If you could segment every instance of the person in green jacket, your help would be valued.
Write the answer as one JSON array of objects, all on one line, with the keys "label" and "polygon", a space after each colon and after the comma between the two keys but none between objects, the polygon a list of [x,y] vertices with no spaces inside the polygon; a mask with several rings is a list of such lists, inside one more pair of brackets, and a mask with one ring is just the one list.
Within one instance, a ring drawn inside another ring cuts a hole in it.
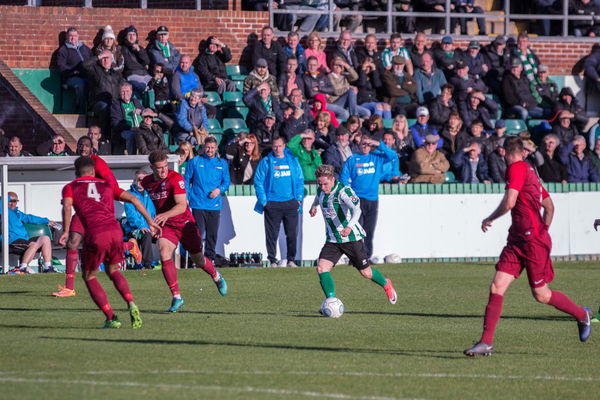
[{"label": "person in green jacket", "polygon": [[311,129],[306,129],[302,134],[294,136],[288,143],[287,146],[298,160],[304,175],[305,182],[316,182],[315,174],[316,168],[322,164],[322,160],[318,151],[313,146],[315,139],[315,132]]}]

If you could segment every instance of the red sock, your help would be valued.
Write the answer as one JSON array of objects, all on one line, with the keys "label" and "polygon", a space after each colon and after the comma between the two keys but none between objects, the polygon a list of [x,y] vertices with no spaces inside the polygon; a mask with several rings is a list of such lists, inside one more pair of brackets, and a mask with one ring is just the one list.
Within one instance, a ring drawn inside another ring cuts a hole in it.
[{"label": "red sock", "polygon": [[209,258],[205,257],[204,258],[204,266],[201,268],[214,279],[218,278],[218,273],[215,268],[213,263]]},{"label": "red sock", "polygon": [[133,301],[133,297],[131,293],[126,279],[121,272],[117,270],[110,274],[109,276],[113,283],[115,287],[119,292],[124,300],[128,303]]},{"label": "red sock", "polygon": [[107,299],[106,292],[95,277],[88,280],[84,280],[90,294],[93,300],[96,304],[102,311],[105,315],[108,320],[113,320],[114,314],[110,305]]},{"label": "red sock", "polygon": [[78,262],[78,250],[74,250],[68,249],[66,259],[66,277],[65,288],[73,290],[74,288],[74,283],[75,273]]},{"label": "red sock", "polygon": [[493,344],[494,335],[497,323],[499,320],[502,312],[503,302],[503,296],[496,294],[490,293],[488,303],[486,309],[484,318],[483,333],[480,341],[485,343],[489,345]]},{"label": "red sock", "polygon": [[180,294],[178,285],[177,276],[177,272],[173,259],[167,260],[162,260],[162,269],[163,275],[170,289],[173,296]]},{"label": "red sock", "polygon": [[563,312],[571,315],[579,321],[583,321],[587,319],[586,311],[581,307],[575,304],[569,297],[558,291],[552,291],[552,295],[548,304]]},{"label": "red sock", "polygon": [[134,246],[132,242],[126,241],[128,242],[123,242],[123,246],[124,252],[132,250]]}]

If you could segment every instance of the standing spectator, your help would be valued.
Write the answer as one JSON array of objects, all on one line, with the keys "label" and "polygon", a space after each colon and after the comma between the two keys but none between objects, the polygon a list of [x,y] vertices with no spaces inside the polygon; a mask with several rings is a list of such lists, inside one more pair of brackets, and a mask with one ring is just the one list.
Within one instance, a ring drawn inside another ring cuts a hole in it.
[{"label": "standing spectator", "polygon": [[341,172],[345,162],[353,153],[358,151],[359,148],[350,143],[349,139],[350,135],[348,129],[341,129],[337,132],[335,144],[331,145],[322,155],[322,161],[326,164],[333,166],[335,176],[339,178]]},{"label": "standing spectator", "polygon": [[203,143],[207,133],[206,129],[207,117],[206,109],[202,102],[203,91],[199,90],[192,90],[189,98],[185,99],[179,104],[176,115],[176,120],[177,124],[173,132],[177,142],[188,141],[193,144],[199,144]]},{"label": "standing spectator", "polygon": [[174,73],[171,80],[171,95],[173,99],[181,102],[183,99],[188,98],[192,90],[203,90],[200,80],[193,67],[191,57],[187,55],[182,55],[179,64]]},{"label": "standing spectator", "polygon": [[243,100],[246,105],[249,109],[249,112],[246,119],[248,127],[252,129],[258,125],[264,118],[268,114],[272,114],[276,117],[280,116],[281,110],[276,95],[271,93],[271,88],[268,82],[263,82],[256,88],[245,93]]},{"label": "standing spectator", "polygon": [[305,131],[311,125],[314,120],[314,118],[310,111],[308,104],[304,101],[302,89],[293,89],[289,97],[290,102],[289,107],[289,117],[283,121],[280,130],[282,134],[289,141],[290,138]]},{"label": "standing spectator", "polygon": [[[351,115],[359,115],[361,112],[357,106],[357,88],[352,86],[349,83],[357,81],[359,77],[354,69],[339,57],[334,57],[331,61],[331,71],[327,76],[333,89],[333,94],[327,97],[329,107],[335,114],[341,118],[347,119]],[[362,110],[363,116],[369,113],[364,110]]]},{"label": "standing spectator", "polygon": [[565,146],[561,146],[560,155],[560,161],[567,167],[568,181],[569,183],[590,182],[600,182],[600,175],[590,157],[585,150],[586,148],[586,141],[584,137],[580,135],[578,135],[569,143]]},{"label": "standing spectator", "polygon": [[244,80],[243,88],[243,92],[245,95],[249,91],[256,88],[262,84],[267,83],[270,87],[270,93],[274,96],[279,97],[279,91],[277,85],[276,76],[275,76],[269,72],[267,60],[263,59],[259,59],[255,65],[255,67]]},{"label": "standing spectator", "polygon": [[555,105],[554,110],[555,114],[559,114],[559,111],[566,110],[571,112],[574,116],[573,122],[577,126],[579,130],[583,132],[589,120],[586,114],[585,110],[579,103],[570,87],[565,87],[561,89],[558,98],[558,100]]},{"label": "standing spectator", "polygon": [[308,61],[310,57],[314,57],[317,61],[316,69],[324,73],[328,73],[330,72],[328,67],[326,58],[326,54],[324,50],[324,44],[318,32],[313,32],[308,35],[307,39],[308,47],[305,51],[305,55],[307,62],[307,69],[308,67]]},{"label": "standing spectator", "polygon": [[495,183],[505,183],[506,181],[505,177],[506,173],[507,166],[505,158],[506,153],[503,146],[504,144],[505,138],[501,138],[501,139],[494,143],[495,148],[488,156],[488,169],[491,180]]},{"label": "standing spectator", "polygon": [[352,43],[352,34],[348,31],[342,31],[336,44],[335,48],[332,53],[330,57],[340,57],[353,68],[358,69],[360,68],[360,66],[357,55]]},{"label": "standing spectator", "polygon": [[572,113],[566,110],[564,110],[559,113],[557,118],[554,122],[552,129],[552,133],[558,137],[560,146],[565,146],[573,140],[575,136],[580,135],[579,130],[571,123],[571,119],[575,116]]},{"label": "standing spectator", "polygon": [[369,33],[371,34],[367,34],[364,40],[364,46],[356,50],[359,65],[363,63],[365,59],[370,57],[376,65],[379,70],[383,70],[382,55],[378,50],[378,42],[377,38],[375,34]]},{"label": "standing spectator", "polygon": [[294,90],[297,89],[301,90],[302,93],[304,93],[304,86],[303,73],[301,74],[297,73],[298,68],[298,60],[293,56],[288,58],[286,65],[286,71],[279,76],[278,83],[278,88],[281,102],[290,101],[289,97]]},{"label": "standing spectator", "polygon": [[413,65],[408,51],[406,47],[404,47],[403,42],[402,36],[398,33],[394,33],[390,36],[389,43],[390,41],[390,46],[384,49],[381,56],[382,60],[383,67],[388,71],[392,69],[393,60],[392,59],[393,57],[398,56],[404,58],[406,66],[407,71],[410,75],[414,75]]},{"label": "standing spectator", "polygon": [[421,58],[422,64],[422,68],[417,70],[415,73],[414,78],[417,85],[416,95],[418,104],[422,105],[427,104],[440,95],[442,87],[448,83],[442,71],[434,67],[433,57],[428,53],[424,53]]},{"label": "standing spectator", "polygon": [[131,83],[135,92],[139,95],[143,93],[148,83],[152,78],[147,69],[150,63],[150,59],[145,48],[139,45],[138,40],[138,33],[136,27],[132,25],[125,29],[125,37],[121,48],[124,61],[124,70],[123,75],[129,83]]},{"label": "standing spectator", "polygon": [[413,154],[410,164],[409,172],[412,183],[444,183],[446,176],[446,172],[450,169],[450,165],[444,154],[439,150],[438,140],[438,136],[429,133],[425,138],[423,146],[417,148]]},{"label": "standing spectator", "polygon": [[456,74],[448,80],[454,87],[454,97],[459,107],[467,101],[467,98],[473,91],[486,92],[487,88],[482,79],[469,73],[469,66],[464,61],[460,60],[455,64]]},{"label": "standing spectator", "polygon": [[77,28],[73,27],[69,27],[66,32],[66,41],[59,49],[57,53],[57,67],[61,75],[61,81],[63,89],[74,89],[75,93],[75,111],[80,114],[85,113],[87,110],[88,84],[82,64],[88,59],[92,58],[92,53],[89,47],[79,40],[79,34]]},{"label": "standing spectator", "polygon": [[430,49],[426,46],[426,42],[427,38],[425,32],[417,32],[413,40],[413,43],[409,50],[409,52],[413,65],[415,72],[419,69],[423,69],[422,56],[426,53],[432,56]]},{"label": "standing spectator", "polygon": [[185,182],[189,190],[188,199],[191,210],[199,230],[205,239],[205,256],[214,262],[217,255],[215,249],[217,239],[222,203],[221,197],[228,189],[231,182],[227,162],[219,157],[217,153],[217,142],[214,137],[210,136],[204,140],[204,153],[194,158],[188,163],[185,174]]},{"label": "standing spectator", "polygon": [[545,162],[538,168],[539,176],[544,182],[567,183],[568,177],[566,168],[560,160],[559,153],[557,150],[560,144],[559,138],[553,134],[547,134],[542,141],[542,149],[541,153]]},{"label": "standing spectator", "polygon": [[[482,8],[474,4],[476,0],[451,0],[455,7],[454,12],[460,13],[479,14],[483,14],[484,12]],[[485,19],[481,17],[476,18],[478,30],[477,34],[481,36],[485,36],[486,32]],[[468,35],[467,22],[467,18],[458,18],[459,21],[462,35]]]},{"label": "standing spectator", "polygon": [[135,128],[139,127],[142,121],[141,114],[144,109],[138,99],[132,97],[133,93],[132,84],[125,82],[120,85],[120,95],[118,99],[113,100],[111,107],[111,132],[112,134],[111,141],[113,148],[113,153],[117,154],[121,153],[122,143],[121,139],[125,140],[126,148],[128,155],[136,155],[137,153]]},{"label": "standing spectator", "polygon": [[596,139],[593,143],[593,150],[589,152],[589,155],[595,167],[599,174],[600,176],[600,138],[596,138]]},{"label": "standing spectator", "polygon": [[517,119],[525,120],[529,117],[535,118],[539,118],[543,116],[543,109],[537,105],[537,103],[533,97],[530,88],[530,82],[523,70],[523,65],[519,59],[514,58],[511,65],[511,69],[505,73],[503,80],[503,92],[504,102],[510,107],[506,112],[510,115],[516,115]]},{"label": "standing spectator", "polygon": [[367,254],[370,259],[373,255],[373,244],[374,236],[378,215],[378,203],[379,185],[383,172],[383,167],[386,162],[390,162],[397,157],[396,153],[382,142],[363,136],[361,139],[358,152],[349,157],[344,164],[340,177],[340,181],[345,185],[351,187],[359,198],[362,213],[359,221],[365,230],[367,236],[365,242]]},{"label": "standing spectator", "polygon": [[261,39],[255,42],[252,55],[252,65],[257,65],[258,60],[263,59],[267,62],[269,73],[276,77],[285,70],[285,63],[287,58],[283,49],[279,43],[274,39],[273,28],[266,26],[261,29]]},{"label": "standing spectator", "polygon": [[[427,135],[431,135],[438,136],[438,132],[437,129],[430,125],[428,123],[430,115],[429,110],[425,107],[419,107],[416,112],[417,120],[415,124],[410,127],[410,131],[414,142],[416,147],[418,148],[424,145]],[[443,141],[438,138],[436,141],[439,150],[443,145]]]},{"label": "standing spectator", "polygon": [[469,138],[462,120],[457,112],[451,112],[447,121],[441,129],[440,136],[443,140],[442,152],[449,158],[458,151],[466,147],[469,140]]},{"label": "standing spectator", "polygon": [[2,156],[13,157],[28,157],[33,155],[30,152],[23,150],[23,145],[20,138],[18,136],[14,136],[9,139],[6,151],[3,152]]},{"label": "standing spectator", "polygon": [[147,155],[154,151],[158,150],[164,152],[168,152],[168,148],[164,141],[163,132],[161,128],[154,120],[158,115],[150,108],[146,108],[142,113],[142,121],[138,127],[134,129],[136,145],[139,154],[143,155]]},{"label": "standing spectator", "polygon": [[[534,0],[534,4],[535,6],[534,10],[535,14],[562,14],[562,2],[555,0]],[[552,27],[559,21],[554,21],[547,19],[542,19],[538,18],[539,28],[539,34],[543,36],[550,36],[553,32],[555,27]]]},{"label": "standing spectator", "polygon": [[302,75],[306,69],[306,64],[307,58],[303,47],[300,43],[300,37],[298,33],[293,31],[288,33],[286,40],[286,45],[284,45],[283,49],[287,59],[294,57],[297,61],[297,66],[294,72],[299,75]]},{"label": "standing spectator", "polygon": [[113,30],[110,25],[106,25],[103,29],[103,33],[101,42],[95,47],[92,51],[95,56],[99,56],[102,52],[107,51],[111,52],[112,60],[112,68],[121,74],[123,73],[124,65],[124,60],[121,47],[117,44],[115,35]]},{"label": "standing spectator", "polygon": [[221,95],[226,91],[236,91],[235,83],[228,77],[225,64],[232,60],[231,50],[215,36],[209,36],[206,41],[208,47],[197,57],[197,69],[203,85],[208,90],[215,90]]},{"label": "standing spectator", "polygon": [[430,115],[429,123],[437,129],[439,130],[448,120],[450,114],[458,112],[458,108],[456,103],[453,98],[454,86],[451,84],[447,84],[442,87],[441,94],[434,99],[429,105]]},{"label": "standing spectator", "polygon": [[[362,26],[363,17],[361,14],[355,15],[349,15],[339,16],[334,13],[334,23],[333,30],[336,31],[340,30],[340,25],[341,23],[345,24],[344,29],[352,33],[355,33],[358,27]],[[339,10],[346,11],[361,11],[362,0],[335,0],[335,4]],[[325,19],[328,20],[328,16],[324,15]]]},{"label": "standing spectator", "polygon": [[[513,50],[513,57],[519,59],[522,65],[523,73],[530,82],[538,80],[538,67],[540,63],[539,59],[532,49],[529,46],[529,39],[526,30],[519,33],[517,40],[517,46]],[[513,68],[515,64],[513,58]]]},{"label": "standing spectator", "polygon": [[307,69],[303,76],[305,96],[308,99],[312,99],[316,94],[333,95],[334,93],[334,89],[326,74],[319,70],[318,65],[318,61],[314,56],[310,56],[307,61]]},{"label": "standing spectator", "polygon": [[280,137],[274,139],[272,152],[260,161],[254,179],[254,183],[257,199],[255,210],[264,215],[266,243],[268,258],[272,267],[278,266],[276,255],[276,245],[281,223],[283,222],[287,247],[287,267],[295,267],[296,245],[298,225],[298,220],[304,193],[304,180],[302,170],[298,161],[286,147],[284,139]]},{"label": "standing spectator", "polygon": [[444,36],[441,41],[441,47],[435,50],[434,53],[436,66],[442,70],[447,80],[455,74],[455,68],[456,64],[459,60],[463,60],[463,53],[460,48],[454,47],[452,36]]},{"label": "standing spectator", "polygon": [[510,54],[506,47],[506,37],[503,35],[498,35],[491,43],[483,48],[482,52],[484,56],[485,63],[489,68],[485,76],[485,83],[490,88],[491,92],[497,95],[502,95],[502,80],[506,70],[510,69]]},{"label": "standing spectator", "polygon": [[303,173],[305,183],[313,183],[316,181],[315,172],[318,166],[322,164],[322,160],[318,151],[314,148],[315,138],[315,131],[308,129],[300,135],[293,136],[288,143],[287,146],[292,153],[298,160]]},{"label": "standing spectator", "polygon": [[[415,0],[418,7],[418,11],[435,12],[444,13],[445,11],[446,0]],[[445,25],[443,16],[438,17],[434,17],[434,27],[432,30],[437,34],[443,34],[445,31]],[[450,3],[450,11],[454,10],[455,7],[454,4]]]},{"label": "standing spectator", "polygon": [[405,59],[400,56],[394,56],[392,60],[392,70],[383,70],[382,78],[382,82],[386,96],[384,99],[394,111],[395,114],[412,115],[415,111],[417,107],[413,101],[416,93],[417,87],[416,83],[412,75],[404,70],[405,66]]},{"label": "standing spectator", "polygon": [[597,16],[600,15],[600,7],[591,0],[571,0],[569,3],[569,14],[572,15],[583,16],[587,15],[591,18],[587,20],[576,20],[570,21],[570,27],[573,35],[577,37],[587,36],[594,37],[600,35],[600,23]]},{"label": "standing spectator", "polygon": [[380,115],[385,119],[392,119],[391,108],[389,104],[378,101],[377,93],[383,86],[381,79],[380,73],[372,60],[367,58],[362,63],[358,71],[358,78],[356,85],[358,89],[357,102],[360,106],[368,110],[370,114]]},{"label": "standing spectator", "polygon": [[[411,16],[400,16],[396,18],[396,26],[395,31],[402,33],[412,33],[416,31],[416,18]],[[399,12],[414,12],[411,2],[413,0],[399,0],[399,5],[395,5]]]},{"label": "standing spectator", "polygon": [[594,89],[596,93],[600,92],[600,44],[594,44],[590,53],[585,59],[583,67],[585,76],[588,80],[590,85]]},{"label": "standing spectator", "polygon": [[454,170],[459,171],[458,181],[464,183],[483,183],[487,184],[491,183],[491,179],[488,173],[488,166],[483,154],[481,145],[477,142],[471,142],[468,146],[455,152],[451,159]]},{"label": "standing spectator", "polygon": [[226,157],[229,162],[230,175],[232,184],[244,184],[249,185],[253,184],[255,174],[260,158],[260,154],[256,136],[253,134],[240,133],[234,142],[229,145],[226,150]]},{"label": "standing spectator", "polygon": [[401,171],[408,171],[408,166],[411,156],[415,149],[413,138],[408,128],[408,122],[406,116],[401,114],[396,116],[393,122],[392,127],[388,132],[393,134],[394,138],[394,144],[391,148],[397,153],[399,160],[399,167]]},{"label": "standing spectator", "polygon": [[275,137],[279,136],[277,132],[276,116],[272,113],[266,113],[263,118],[258,124],[252,131],[252,133],[255,137],[257,141],[259,153],[262,155],[265,155],[272,150],[272,144]]},{"label": "standing spectator", "polygon": [[163,25],[156,28],[156,37],[147,50],[153,64],[155,65],[159,63],[164,66],[164,72],[169,78],[173,74],[180,63],[181,55],[173,43],[169,41],[169,29]]},{"label": "standing spectator", "polygon": [[192,160],[196,156],[194,146],[190,142],[186,141],[181,141],[176,149],[175,154],[179,155],[179,173],[184,177],[188,162]]},{"label": "standing spectator", "polygon": [[478,119],[482,121],[485,130],[492,131],[494,128],[494,123],[491,121],[495,118],[499,108],[495,101],[487,97],[480,90],[472,90],[469,95],[466,102],[459,104],[459,111],[465,125],[470,126],[474,120]]}]

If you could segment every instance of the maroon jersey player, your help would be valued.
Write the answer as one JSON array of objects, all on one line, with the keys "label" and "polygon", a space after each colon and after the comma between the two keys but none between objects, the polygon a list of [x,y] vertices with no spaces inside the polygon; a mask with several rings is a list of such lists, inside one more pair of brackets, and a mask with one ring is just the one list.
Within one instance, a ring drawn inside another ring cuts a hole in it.
[{"label": "maroon jersey player", "polygon": [[[500,204],[494,212],[482,221],[481,227],[484,233],[491,227],[493,221],[510,211],[512,220],[506,245],[503,250],[496,265],[496,271],[490,286],[488,303],[485,311],[483,333],[479,342],[463,352],[468,356],[491,355],[495,329],[501,315],[504,295],[512,282],[518,278],[524,268],[527,272],[529,284],[534,297],[538,302],[549,305],[572,316],[577,320],[580,340],[584,342],[589,338],[591,331],[589,307],[581,308],[561,292],[550,289],[548,285],[553,280],[554,272],[550,256],[552,243],[548,231],[553,218],[554,206],[550,196],[542,186],[537,175],[530,165],[523,160],[523,141],[519,138],[511,138],[505,142],[506,159],[508,166],[506,173],[506,188],[504,196]],[[539,212],[543,208],[543,215]]]},{"label": "maroon jersey player", "polygon": [[136,197],[106,181],[95,177],[95,161],[89,157],[79,157],[75,162],[75,166],[77,178],[65,186],[62,191],[63,213],[63,225],[65,229],[59,241],[63,246],[69,237],[72,218],[72,209],[74,208],[85,231],[83,251],[83,278],[93,300],[106,316],[105,328],[117,328],[121,325],[117,318],[114,314],[103,288],[96,278],[99,266],[102,262],[107,266],[106,271],[114,285],[128,305],[133,328],[140,328],[142,323],[138,308],[135,304],[126,279],[119,270],[124,257],[122,249],[123,235],[119,222],[116,220],[113,199],[131,202],[147,221],[154,232],[158,233],[160,229],[153,221],[141,203]]},{"label": "maroon jersey player", "polygon": [[153,173],[142,180],[141,185],[148,193],[156,208],[156,215],[153,221],[162,226],[162,233],[158,241],[163,274],[173,297],[169,312],[176,312],[180,310],[184,303],[180,293],[177,278],[177,272],[172,257],[174,251],[180,242],[185,250],[191,255],[192,260],[211,276],[221,295],[225,296],[227,292],[227,283],[208,258],[203,256],[201,236],[187,203],[185,182],[182,176],[168,167],[167,154],[156,150],[149,155],[149,160]]}]

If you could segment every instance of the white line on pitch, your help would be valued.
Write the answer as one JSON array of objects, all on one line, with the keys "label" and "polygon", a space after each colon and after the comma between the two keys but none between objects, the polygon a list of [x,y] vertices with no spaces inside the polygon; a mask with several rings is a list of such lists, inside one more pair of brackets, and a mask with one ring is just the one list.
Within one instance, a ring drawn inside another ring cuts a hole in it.
[{"label": "white line on pitch", "polygon": [[38,378],[33,379],[16,377],[0,377],[0,382],[28,383],[68,384],[95,385],[102,386],[141,387],[148,388],[150,387],[168,389],[200,390],[209,391],[223,391],[243,393],[259,393],[279,395],[300,396],[337,399],[360,400],[425,400],[423,399],[414,399],[374,396],[357,396],[338,393],[328,393],[282,389],[250,387],[252,386],[237,387],[208,385],[195,385],[177,384],[134,382],[103,381],[87,380],[73,380]]}]

